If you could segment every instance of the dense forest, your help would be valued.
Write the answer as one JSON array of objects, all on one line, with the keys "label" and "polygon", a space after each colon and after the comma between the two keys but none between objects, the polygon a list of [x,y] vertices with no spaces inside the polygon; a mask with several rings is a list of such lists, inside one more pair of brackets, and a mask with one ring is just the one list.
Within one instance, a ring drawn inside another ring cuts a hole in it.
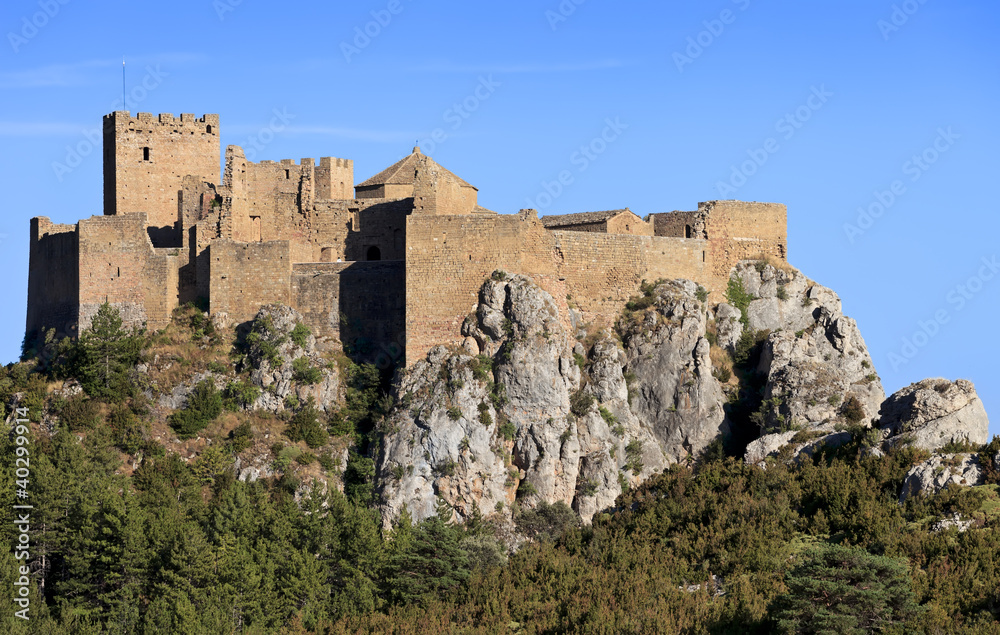
[{"label": "dense forest", "polygon": [[[905,474],[928,453],[903,447],[880,457],[864,451],[868,431],[856,427],[852,443],[796,461],[770,460],[765,470],[728,455],[721,445],[626,492],[587,527],[563,503],[522,509],[515,514],[517,534],[529,539],[512,552],[510,535],[485,513],[457,526],[443,502],[437,515],[415,525],[406,517],[387,531],[375,507],[373,455],[379,436],[378,422],[391,406],[391,378],[374,368],[336,359],[349,385],[343,407],[326,417],[308,403],[274,418],[245,411],[247,384],[199,384],[183,409],[158,422],[136,366],[152,355],[174,354],[185,374],[215,364],[239,369],[242,344],[227,341],[193,308],[182,309],[170,329],[153,334],[128,330],[107,305],[77,342],[40,342],[18,363],[0,369],[0,401],[10,434],[0,435],[0,535],[9,547],[0,554],[0,618],[7,633],[423,633],[436,632],[489,633],[1000,633],[1000,476],[992,457],[1000,451],[1000,438],[979,449],[989,485],[897,500]],[[275,465],[274,474],[249,483],[238,480],[233,459],[252,444],[269,446]],[[23,525],[15,525],[16,505],[30,504],[29,559],[15,559]],[[969,529],[935,527],[935,521],[957,514],[974,521]],[[311,452],[332,440],[346,450],[346,466],[337,455]],[[60,388],[78,381],[84,392],[67,397]],[[195,436],[215,441],[187,455]],[[30,459],[29,476],[18,471],[18,458]],[[15,602],[25,580],[29,602]],[[28,603],[30,620],[15,617]],[[318,477],[344,488],[319,486]]]}]

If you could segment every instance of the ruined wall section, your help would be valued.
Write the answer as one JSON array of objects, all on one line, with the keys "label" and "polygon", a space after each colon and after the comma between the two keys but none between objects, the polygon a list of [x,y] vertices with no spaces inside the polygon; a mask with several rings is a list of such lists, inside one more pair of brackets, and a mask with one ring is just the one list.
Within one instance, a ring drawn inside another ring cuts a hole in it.
[{"label": "ruined wall section", "polygon": [[105,215],[147,213],[150,236],[157,246],[180,247],[181,237],[178,225],[179,207],[178,194],[185,176],[192,175],[211,183],[218,182],[220,157],[219,116],[210,114],[197,118],[192,114],[182,114],[179,119],[170,114],[161,114],[157,117],[149,113],[139,113],[133,119],[128,111],[117,111],[104,117],[104,133]]},{"label": "ruined wall section", "polygon": [[652,214],[650,220],[654,227],[654,235],[659,236],[681,238],[691,238],[702,239],[706,238],[706,218],[704,212],[689,212],[675,211],[670,213]]},{"label": "ruined wall section", "polygon": [[57,339],[76,336],[79,307],[79,253],[77,225],[55,225],[46,217],[31,218],[30,234],[27,311],[25,333],[29,340],[53,328]]},{"label": "ruined wall section", "polygon": [[88,328],[100,305],[106,302],[118,308],[125,323],[131,325],[145,325],[152,330],[166,327],[178,300],[177,272],[181,263],[178,249],[165,248],[154,249],[147,232],[147,218],[142,212],[115,216],[93,217],[79,221],[78,225],[79,255],[79,330]]},{"label": "ruined wall section", "polygon": [[302,314],[306,323],[322,342],[340,341],[355,361],[376,363],[380,368],[389,368],[402,358],[405,339],[405,274],[403,261],[385,261],[381,262],[354,262],[297,264],[293,266],[292,290],[295,308]]},{"label": "ruined wall section", "polygon": [[571,231],[553,231],[557,260],[557,272],[574,304],[582,312],[584,321],[600,326],[610,326],[618,316],[624,303],[638,293],[642,281],[683,278],[704,284],[710,280],[711,270],[707,241],[619,234],[600,234]]},{"label": "ruined wall section", "polygon": [[239,146],[231,146],[227,149],[226,186],[232,201],[223,200],[221,232],[223,236],[239,242],[290,241],[292,262],[316,262],[339,251],[338,257],[343,257],[346,250],[346,238],[342,226],[350,215],[345,207],[349,199],[335,198],[350,194],[353,187],[353,162],[329,157],[321,159],[319,168],[312,159],[304,158],[298,165],[293,160],[248,162]]},{"label": "ruined wall section", "polygon": [[779,262],[787,262],[787,209],[785,205],[777,204],[734,201],[712,201],[699,204],[699,212],[707,218],[707,233],[714,259],[713,268],[713,298],[717,298],[725,290],[731,269],[741,260],[763,258],[771,258]]},{"label": "ruined wall section", "polygon": [[352,160],[329,157],[320,157],[319,166],[315,168],[316,188],[316,200],[348,200],[353,198],[354,172],[354,165]]},{"label": "ruined wall section", "polygon": [[253,243],[241,243],[219,238],[209,245],[209,285],[210,311],[214,313],[225,312],[235,324],[251,321],[261,306],[271,303],[279,303],[292,306],[292,265],[290,245],[288,241],[280,241]]}]

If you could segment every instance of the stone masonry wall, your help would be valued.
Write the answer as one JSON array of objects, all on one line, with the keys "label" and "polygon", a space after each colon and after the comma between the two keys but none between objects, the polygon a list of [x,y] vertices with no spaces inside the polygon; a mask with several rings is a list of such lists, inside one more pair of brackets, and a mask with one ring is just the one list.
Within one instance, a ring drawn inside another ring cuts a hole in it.
[{"label": "stone masonry wall", "polygon": [[687,278],[706,285],[711,273],[707,241],[659,237],[649,237],[620,234],[599,234],[571,231],[552,231],[558,258],[557,271],[573,301],[583,313],[584,321],[610,327],[626,300],[638,293],[641,282],[661,279]]},{"label": "stone masonry wall", "polygon": [[76,336],[79,305],[79,252],[77,236],[77,225],[55,225],[46,217],[31,218],[29,255],[28,294],[26,325],[27,336],[42,334],[49,329],[54,329],[58,339]]},{"label": "stone masonry wall", "polygon": [[697,235],[700,233],[697,227],[699,216],[699,212],[684,212],[676,211],[671,213],[659,214],[651,214],[651,221],[654,226],[654,234],[658,236],[682,238],[687,238],[689,230],[692,238],[699,238],[704,237]]},{"label": "stone masonry wall", "polygon": [[713,256],[713,298],[721,298],[720,294],[725,291],[731,269],[741,260],[769,257],[781,262],[787,262],[787,207],[779,204],[732,201],[712,201],[699,204],[699,212],[707,215],[707,232]]},{"label": "stone masonry wall", "polygon": [[531,209],[516,215],[487,215],[410,217],[407,229],[406,290],[406,360],[409,365],[423,357],[432,345],[456,341],[462,321],[475,307],[479,289],[486,278],[497,269],[531,276],[564,308],[568,295],[583,313],[586,320],[610,325],[621,309],[622,303],[637,292],[642,280],[684,277],[705,284],[710,280],[711,262],[707,241],[614,234],[545,230]]},{"label": "stone masonry wall", "polygon": [[374,362],[383,368],[389,367],[402,357],[405,338],[405,274],[403,261],[383,261],[379,262],[357,262],[297,264],[293,266],[293,296],[295,308],[303,314],[306,323],[320,340],[340,340],[355,360]]},{"label": "stone masonry wall", "polygon": [[93,217],[81,220],[78,225],[79,255],[79,330],[87,329],[100,304],[107,302],[118,308],[125,322],[132,325],[146,324],[151,329],[160,329],[168,323],[173,309],[177,304],[177,274],[179,249],[154,249],[146,232],[147,222],[144,212],[115,216]]},{"label": "stone masonry wall", "polygon": [[495,215],[411,216],[407,218],[406,283],[406,364],[420,360],[433,345],[454,341],[458,335],[462,321],[476,307],[479,287],[494,270],[499,269],[531,275],[541,273],[553,274],[555,267],[552,236],[541,224],[534,212],[530,210],[516,215]]},{"label": "stone masonry wall", "polygon": [[180,235],[176,227],[178,219],[178,194],[185,176],[194,175],[206,181],[216,183],[219,177],[220,149],[218,115],[208,115],[198,118],[191,114],[182,114],[179,119],[170,114],[162,114],[157,117],[149,113],[139,113],[133,118],[126,110],[108,114],[104,120],[105,215],[117,215],[143,212],[148,216],[151,236],[157,246],[172,247],[180,246]]},{"label": "stone masonry wall", "polygon": [[209,264],[210,308],[211,313],[226,312],[234,323],[238,324],[252,320],[261,306],[270,303],[279,303],[292,306],[292,263],[289,243],[285,241],[254,243],[239,243],[219,238],[208,247]]},{"label": "stone masonry wall", "polygon": [[606,220],[608,234],[628,234],[642,236],[654,236],[654,227],[652,222],[645,222],[640,218],[630,213],[625,213]]}]

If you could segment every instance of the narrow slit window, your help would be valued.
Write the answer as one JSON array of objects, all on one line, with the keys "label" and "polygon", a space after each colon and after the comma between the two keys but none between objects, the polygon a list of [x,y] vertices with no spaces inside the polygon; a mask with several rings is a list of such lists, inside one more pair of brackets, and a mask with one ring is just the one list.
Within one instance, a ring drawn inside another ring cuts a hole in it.
[{"label": "narrow slit window", "polygon": [[143,150],[143,161],[147,162],[151,160],[150,157],[151,153],[150,152],[150,148],[148,147],[144,147]]}]

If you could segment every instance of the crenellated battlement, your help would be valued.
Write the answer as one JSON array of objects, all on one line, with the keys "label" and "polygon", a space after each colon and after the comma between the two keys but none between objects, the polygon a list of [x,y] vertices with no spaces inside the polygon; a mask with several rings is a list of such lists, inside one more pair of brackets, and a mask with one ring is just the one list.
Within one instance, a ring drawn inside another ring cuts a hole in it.
[{"label": "crenellated battlement", "polygon": [[184,113],[177,117],[170,113],[161,113],[156,116],[152,113],[140,112],[133,118],[129,111],[116,111],[104,116],[105,127],[121,130],[136,130],[140,131],[145,128],[148,133],[152,132],[151,127],[162,128],[168,126],[187,132],[199,132],[203,134],[219,136],[219,114],[206,114],[198,118],[194,114]]}]

